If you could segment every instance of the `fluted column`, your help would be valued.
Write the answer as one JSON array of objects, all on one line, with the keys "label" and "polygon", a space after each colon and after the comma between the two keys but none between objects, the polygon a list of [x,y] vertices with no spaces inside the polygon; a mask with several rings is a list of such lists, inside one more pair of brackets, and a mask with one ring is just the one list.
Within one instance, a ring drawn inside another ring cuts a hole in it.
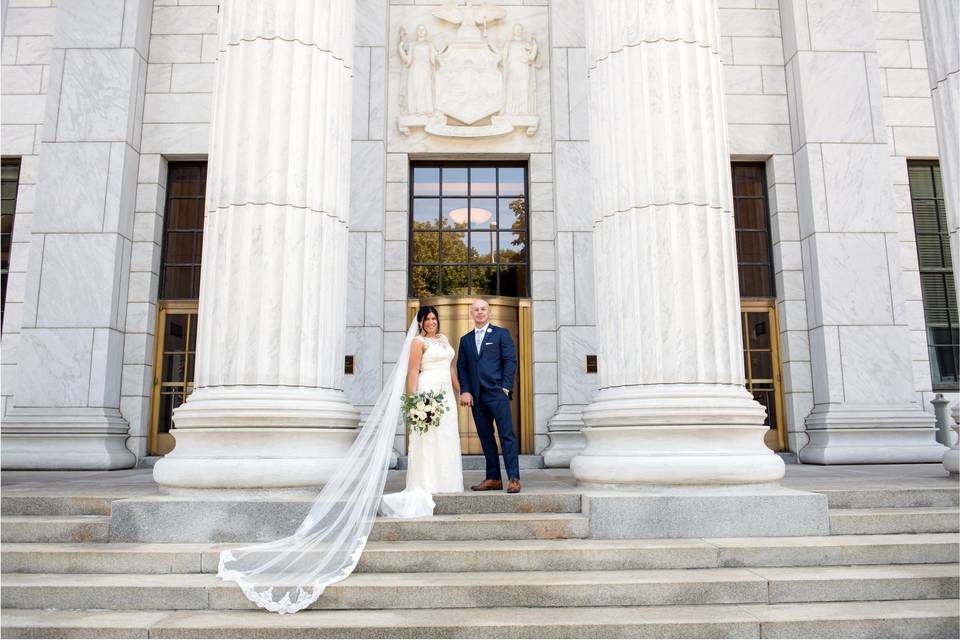
[{"label": "fluted column", "polygon": [[586,448],[571,463],[572,472],[581,484],[729,484],[773,482],[783,477],[783,461],[764,446],[764,409],[745,391],[735,241],[716,5],[713,0],[596,0],[586,3],[590,98],[590,142],[594,193],[597,319],[600,390],[584,413]]},{"label": "fluted column", "polygon": [[154,478],[164,487],[241,488],[308,486],[321,484],[353,439],[359,416],[342,392],[346,288],[347,220],[350,156],[351,57],[354,1],[276,0],[229,0],[222,2],[201,282],[195,391],[174,414],[176,449],[156,464]]},{"label": "fluted column", "polygon": [[960,296],[960,192],[960,26],[960,5],[955,1],[933,0],[921,0],[920,4],[926,54],[938,141],[942,180],[946,205],[955,285]]}]

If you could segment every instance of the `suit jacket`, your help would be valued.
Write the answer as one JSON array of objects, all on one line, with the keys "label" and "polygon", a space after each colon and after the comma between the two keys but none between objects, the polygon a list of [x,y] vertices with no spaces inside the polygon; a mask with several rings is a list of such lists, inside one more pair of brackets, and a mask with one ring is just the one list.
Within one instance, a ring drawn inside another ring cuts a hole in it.
[{"label": "suit jacket", "polygon": [[502,389],[507,389],[512,391],[517,364],[515,348],[511,335],[506,329],[489,325],[482,343],[480,354],[477,354],[474,329],[460,338],[457,363],[457,372],[462,392],[469,391],[477,402],[483,397],[494,397],[509,400],[508,396],[503,393]]}]

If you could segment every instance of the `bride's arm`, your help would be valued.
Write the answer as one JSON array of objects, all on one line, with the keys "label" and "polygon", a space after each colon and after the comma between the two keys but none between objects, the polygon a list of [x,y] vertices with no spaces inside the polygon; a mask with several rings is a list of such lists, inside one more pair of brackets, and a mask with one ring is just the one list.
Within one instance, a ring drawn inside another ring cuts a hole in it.
[{"label": "bride's arm", "polygon": [[450,370],[451,378],[451,382],[455,393],[455,397],[459,398],[461,392],[460,385],[456,369],[456,362],[453,360],[451,360]]},{"label": "bride's arm", "polygon": [[417,388],[423,352],[424,350],[424,343],[420,340],[414,339],[410,349],[410,354],[408,363],[408,367],[406,387],[406,391],[408,395],[416,392]]}]

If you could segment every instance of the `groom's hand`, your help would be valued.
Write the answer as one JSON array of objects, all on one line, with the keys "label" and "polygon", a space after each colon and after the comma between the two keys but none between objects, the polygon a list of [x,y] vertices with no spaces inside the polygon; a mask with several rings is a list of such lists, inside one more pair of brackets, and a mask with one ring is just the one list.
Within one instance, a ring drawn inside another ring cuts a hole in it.
[{"label": "groom's hand", "polygon": [[473,399],[471,393],[465,392],[460,394],[460,402],[461,406],[473,406]]}]

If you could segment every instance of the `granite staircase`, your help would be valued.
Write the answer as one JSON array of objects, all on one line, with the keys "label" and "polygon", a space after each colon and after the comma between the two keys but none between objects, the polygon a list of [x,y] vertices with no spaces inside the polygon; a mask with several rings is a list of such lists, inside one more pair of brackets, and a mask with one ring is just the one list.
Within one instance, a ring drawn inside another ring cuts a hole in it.
[{"label": "granite staircase", "polygon": [[111,498],[16,496],[2,498],[2,623],[2,637],[257,637],[958,637],[958,494],[955,488],[827,491],[832,535],[800,537],[589,540],[589,522],[576,491],[512,494],[497,493],[437,496],[437,516],[413,521],[379,520],[355,574],[329,588],[312,609],[282,617],[255,609],[234,585],[216,579],[218,552],[236,542],[117,542],[123,532],[111,528]]}]

